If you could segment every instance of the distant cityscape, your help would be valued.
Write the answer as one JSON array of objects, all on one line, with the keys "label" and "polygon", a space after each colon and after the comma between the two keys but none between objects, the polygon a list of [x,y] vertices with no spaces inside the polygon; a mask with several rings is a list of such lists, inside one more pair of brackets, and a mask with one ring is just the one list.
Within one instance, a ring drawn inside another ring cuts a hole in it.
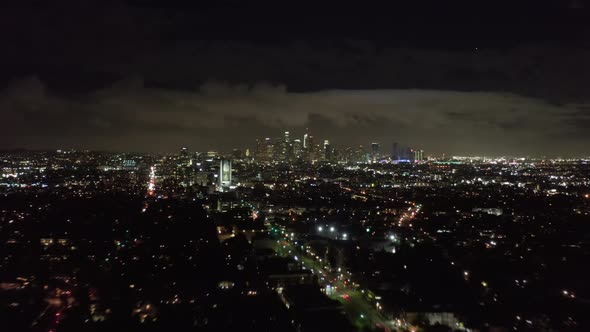
[{"label": "distant cityscape", "polygon": [[108,330],[236,330],[242,328],[279,331],[378,330],[420,331],[547,330],[585,329],[589,327],[590,273],[586,266],[590,258],[590,160],[427,156],[421,148],[371,142],[367,147],[336,149],[329,140],[318,140],[307,132],[299,139],[286,132],[281,138],[258,138],[254,148],[223,153],[213,151],[197,152],[185,148],[163,155],[64,150],[52,151],[17,151],[0,153],[0,294],[3,298],[0,320],[12,330],[55,331]]},{"label": "distant cityscape", "polygon": [[[268,137],[256,140],[256,147],[253,153],[247,148],[243,156],[248,157],[252,156],[259,162],[282,161],[336,162],[363,163],[390,162],[419,162],[424,161],[424,151],[401,146],[396,142],[391,145],[391,149],[387,150],[382,147],[380,143],[372,142],[366,150],[362,145],[355,148],[348,147],[339,151],[327,138],[320,143],[315,140],[313,136],[307,132],[303,135],[302,139],[292,137],[289,131],[285,131],[284,136],[272,139]],[[241,157],[243,153],[239,150],[234,150],[233,157]]]}]

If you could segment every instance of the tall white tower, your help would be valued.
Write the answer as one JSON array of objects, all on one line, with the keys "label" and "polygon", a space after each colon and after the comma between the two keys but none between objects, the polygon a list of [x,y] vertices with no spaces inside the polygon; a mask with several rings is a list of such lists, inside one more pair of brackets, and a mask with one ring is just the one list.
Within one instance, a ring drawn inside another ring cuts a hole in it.
[{"label": "tall white tower", "polygon": [[222,191],[228,190],[231,185],[232,179],[232,173],[231,160],[227,159],[221,159],[220,163],[219,174],[219,186]]}]

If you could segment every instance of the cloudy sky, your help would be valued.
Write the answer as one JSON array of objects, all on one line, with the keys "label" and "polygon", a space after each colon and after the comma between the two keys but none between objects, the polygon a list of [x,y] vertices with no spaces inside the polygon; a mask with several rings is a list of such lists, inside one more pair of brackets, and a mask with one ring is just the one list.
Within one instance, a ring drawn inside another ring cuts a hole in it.
[{"label": "cloudy sky", "polygon": [[[153,1],[65,1],[50,5],[19,5],[5,8],[0,17],[3,46],[0,75],[1,149],[25,148],[36,149],[73,148],[140,151],[176,151],[181,145],[197,150],[253,147],[257,137],[276,137],[286,130],[301,136],[307,127],[318,139],[328,139],[338,146],[367,145],[376,140],[387,149],[395,141],[434,153],[460,154],[589,155],[590,129],[590,21],[583,3],[563,1],[556,7],[518,7],[492,7],[483,11],[465,7],[437,8],[418,16],[409,15],[415,8],[401,8],[386,12],[384,8],[304,9],[271,7],[273,15],[263,14],[258,7],[222,3],[217,6],[193,6],[181,1],[161,2]],[[494,20],[496,9],[505,15],[502,21]]]}]

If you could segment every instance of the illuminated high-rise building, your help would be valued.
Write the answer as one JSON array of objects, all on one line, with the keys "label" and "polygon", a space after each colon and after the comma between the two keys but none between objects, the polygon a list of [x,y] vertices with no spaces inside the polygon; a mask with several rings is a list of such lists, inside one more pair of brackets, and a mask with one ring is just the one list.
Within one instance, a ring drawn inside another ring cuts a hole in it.
[{"label": "illuminated high-rise building", "polygon": [[409,148],[405,148],[404,151],[405,151],[403,159],[406,161],[413,162],[414,158],[414,156],[413,149]]},{"label": "illuminated high-rise building", "polygon": [[255,154],[254,156],[258,162],[264,162],[270,160],[272,152],[271,149],[271,145],[270,138],[266,138],[263,140],[257,140],[256,143],[257,144]]},{"label": "illuminated high-rise building", "polygon": [[311,161],[317,158],[316,155],[317,148],[316,147],[314,144],[314,139],[312,135],[308,135],[307,140],[307,145],[306,150],[307,158],[310,162]]},{"label": "illuminated high-rise building", "polygon": [[263,158],[264,150],[264,145],[263,145],[261,140],[257,139],[256,140],[256,146],[254,154],[256,159],[260,160]]},{"label": "illuminated high-rise building", "polygon": [[425,152],[422,150],[413,150],[413,156],[414,162],[420,162],[424,160],[423,153]]},{"label": "illuminated high-rise building", "polygon": [[272,148],[272,159],[277,160],[283,160],[285,159],[287,147],[283,137],[276,137],[273,139]]},{"label": "illuminated high-rise building", "polygon": [[379,143],[375,143],[375,142],[371,144],[371,156],[372,162],[376,162],[379,161],[380,157],[380,147]]},{"label": "illuminated high-rise building", "polygon": [[307,146],[308,141],[308,137],[309,137],[308,133],[305,133],[303,137],[303,149],[307,149],[308,145]]},{"label": "illuminated high-rise building", "polygon": [[219,186],[221,190],[222,191],[226,191],[231,186],[232,178],[232,171],[231,160],[227,159],[221,159],[220,161],[219,174]]},{"label": "illuminated high-rise building", "polygon": [[367,162],[367,160],[366,155],[364,151],[364,147],[361,145],[359,145],[357,149],[354,152],[354,161],[357,162],[363,162],[361,163]]},{"label": "illuminated high-rise building", "polygon": [[266,161],[270,161],[273,157],[275,152],[274,144],[272,142],[271,138],[267,137],[268,138],[265,138],[264,146],[265,146],[264,160]]},{"label": "illuminated high-rise building", "polygon": [[[291,154],[290,152],[292,149],[290,142],[290,134],[287,130],[286,132],[285,130],[284,135],[282,142],[280,142],[280,156],[277,156],[281,158],[279,159],[284,161],[290,159]],[[279,143],[279,140],[277,140],[277,143]]]},{"label": "illuminated high-rise building", "polygon": [[324,156],[324,160],[330,160],[332,156],[332,148],[329,142],[329,140],[324,140],[323,148]]},{"label": "illuminated high-rise building", "polygon": [[188,150],[186,147],[181,148],[181,149],[178,161],[178,165],[181,166],[188,166],[192,165],[192,158],[190,158]]},{"label": "illuminated high-rise building", "polygon": [[301,157],[302,155],[302,147],[301,140],[299,139],[295,139],[292,144],[293,150],[293,156],[297,158]]}]

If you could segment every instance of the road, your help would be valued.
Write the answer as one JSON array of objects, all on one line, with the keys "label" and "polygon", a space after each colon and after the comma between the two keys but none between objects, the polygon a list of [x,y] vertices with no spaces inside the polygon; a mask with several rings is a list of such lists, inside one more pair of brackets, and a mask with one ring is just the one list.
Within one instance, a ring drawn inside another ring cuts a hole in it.
[{"label": "road", "polygon": [[[345,311],[350,320],[357,328],[361,329],[367,327],[380,327],[389,332],[393,327],[392,322],[383,316],[379,311],[376,306],[370,303],[362,292],[355,287],[346,271],[332,272],[330,267],[325,268],[328,263],[322,260],[316,255],[310,252],[308,248],[302,252],[300,248],[298,250],[292,242],[290,234],[279,234],[282,238],[276,245],[276,251],[279,255],[291,257],[302,264],[305,269],[310,270],[313,274],[317,276],[321,286],[325,287],[328,296],[342,303]],[[279,228],[278,225],[271,224],[271,227]]]},{"label": "road", "polygon": [[69,306],[66,301],[56,297],[53,298],[47,298],[46,300],[48,304],[31,325],[33,327],[40,326],[44,328],[49,332],[57,332],[59,325],[64,317],[64,312]]},{"label": "road", "polygon": [[[366,327],[378,327],[386,331],[397,330],[398,326],[383,316],[378,309],[378,303],[372,304],[366,297],[362,290],[356,288],[346,271],[332,272],[332,268],[324,261],[307,248],[303,251],[292,243],[298,234],[287,234],[278,224],[274,223],[274,217],[272,213],[266,217],[271,229],[280,230],[276,232],[270,231],[281,238],[276,245],[275,251],[282,256],[289,256],[298,261],[307,269],[317,276],[320,283],[327,290],[328,295],[342,303],[345,311],[351,321],[357,328],[362,329]],[[395,222],[391,223],[387,236],[395,233],[395,227],[406,227],[413,228],[413,221],[421,210],[422,206],[413,202],[408,202],[409,206]],[[360,191],[357,194],[383,200],[392,200],[385,197]],[[343,190],[354,193],[356,190],[342,186]],[[250,205],[255,210],[254,205]]]}]

